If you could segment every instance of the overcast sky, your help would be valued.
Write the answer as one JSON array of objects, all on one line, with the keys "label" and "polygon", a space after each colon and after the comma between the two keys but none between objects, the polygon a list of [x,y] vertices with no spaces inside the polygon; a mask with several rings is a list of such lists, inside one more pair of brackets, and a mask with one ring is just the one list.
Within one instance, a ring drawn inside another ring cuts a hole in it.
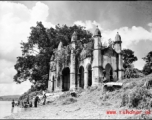
[{"label": "overcast sky", "polygon": [[0,4],[0,95],[15,94],[21,94],[31,87],[28,81],[23,83],[20,85],[16,85],[13,81],[13,77],[16,73],[14,66],[16,62],[16,57],[21,56],[20,41],[27,41],[30,31],[30,27],[36,25],[36,21],[42,21],[43,25],[48,28],[53,27],[58,24],[65,24],[70,26],[75,24],[85,26],[87,30],[94,31],[96,25],[98,25],[101,31],[102,37],[102,43],[107,42],[110,37],[113,41],[117,31],[118,31],[122,38],[122,48],[128,48],[134,51],[136,56],[137,56],[139,61],[135,62],[135,67],[141,69],[143,68],[144,62],[142,59],[149,51],[152,51],[152,2],[148,2],[134,1],[130,2],[120,1],[116,2],[96,1],[72,1],[74,2],[68,1],[33,1],[21,1],[11,2],[13,1],[5,2],[1,1]]}]

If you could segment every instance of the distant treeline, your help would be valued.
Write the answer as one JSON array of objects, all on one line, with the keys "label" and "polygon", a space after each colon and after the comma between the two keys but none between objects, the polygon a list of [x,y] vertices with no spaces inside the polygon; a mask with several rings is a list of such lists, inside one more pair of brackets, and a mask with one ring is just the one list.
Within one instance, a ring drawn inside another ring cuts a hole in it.
[{"label": "distant treeline", "polygon": [[0,101],[12,101],[14,99],[16,102],[18,100],[20,96],[18,95],[8,95],[6,96],[0,96]]}]

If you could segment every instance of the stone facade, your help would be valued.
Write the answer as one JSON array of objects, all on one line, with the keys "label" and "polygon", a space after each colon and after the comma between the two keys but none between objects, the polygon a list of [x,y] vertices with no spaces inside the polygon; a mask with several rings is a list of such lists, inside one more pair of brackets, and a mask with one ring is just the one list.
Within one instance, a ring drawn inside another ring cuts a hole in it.
[{"label": "stone facade", "polygon": [[[71,60],[67,63],[63,63],[64,65],[60,68],[59,62],[55,62],[55,55],[52,56],[50,62],[50,68],[49,79],[48,90],[53,91],[62,91],[75,90],[81,87],[85,89],[89,86],[94,86],[102,84],[104,82],[112,82],[123,79],[122,78],[124,73],[123,74],[123,69],[121,53],[121,44],[122,42],[119,33],[117,33],[115,39],[113,43],[107,47],[106,47],[102,45],[101,36],[102,38],[101,33],[100,31],[97,27],[96,29],[93,36],[93,44],[91,43],[83,44],[86,45],[91,45],[93,46],[92,53],[92,58],[90,53],[85,50],[82,50],[79,61],[76,60],[76,56],[74,50],[76,49],[77,41],[77,34],[78,33],[74,32],[71,38],[71,45],[70,43],[71,49],[70,56],[69,60]],[[63,46],[61,41],[60,43],[57,50],[61,50]]]}]

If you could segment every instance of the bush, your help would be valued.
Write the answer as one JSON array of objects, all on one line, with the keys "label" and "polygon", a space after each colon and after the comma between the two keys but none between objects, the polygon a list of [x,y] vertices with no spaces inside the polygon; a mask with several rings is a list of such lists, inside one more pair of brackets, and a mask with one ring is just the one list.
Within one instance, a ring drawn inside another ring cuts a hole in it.
[{"label": "bush", "polygon": [[109,95],[107,91],[105,94],[104,92],[100,98],[101,100],[106,101],[108,98],[109,100]]},{"label": "bush", "polygon": [[62,105],[66,105],[77,102],[77,99],[76,99],[72,97],[65,99],[62,103]]},{"label": "bush", "polygon": [[133,82],[128,83],[124,85],[123,89],[125,90],[129,89],[133,89],[136,85],[137,87],[137,82],[133,81]]},{"label": "bush", "polygon": [[92,87],[88,87],[88,91],[91,92],[92,92],[98,88],[98,86],[90,86]]},{"label": "bush", "polygon": [[78,88],[77,91],[78,94],[80,94],[85,90],[82,88]]},{"label": "bush", "polygon": [[71,94],[69,90],[68,92],[66,92],[58,97],[60,98],[58,99],[63,99],[68,97],[72,95]]},{"label": "bush", "polygon": [[135,68],[126,68],[124,75],[124,78],[137,78],[145,76],[144,75],[142,72]]},{"label": "bush", "polygon": [[124,94],[123,93],[122,98],[121,106],[125,106],[129,103],[129,99],[128,94]]},{"label": "bush", "polygon": [[147,81],[146,81],[144,85],[144,87],[147,87],[145,88],[150,89],[152,86],[152,79],[151,79]]},{"label": "bush", "polygon": [[142,87],[143,88],[139,87],[137,87],[130,93],[125,93],[122,95],[122,99],[121,106],[128,106],[128,107],[141,109],[145,108],[148,109],[146,108],[150,108],[152,107],[152,103],[151,99],[152,95],[150,94],[148,90]]}]

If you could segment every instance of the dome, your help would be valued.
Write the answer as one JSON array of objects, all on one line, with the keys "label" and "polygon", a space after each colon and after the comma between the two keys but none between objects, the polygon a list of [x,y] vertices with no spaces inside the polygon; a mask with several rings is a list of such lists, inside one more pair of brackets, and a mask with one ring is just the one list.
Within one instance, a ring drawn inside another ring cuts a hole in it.
[{"label": "dome", "polygon": [[117,33],[115,37],[115,41],[121,41],[121,37],[117,31]]},{"label": "dome", "polygon": [[101,38],[101,33],[97,25],[97,29],[96,27],[94,34],[94,38],[96,36],[100,36]]}]

